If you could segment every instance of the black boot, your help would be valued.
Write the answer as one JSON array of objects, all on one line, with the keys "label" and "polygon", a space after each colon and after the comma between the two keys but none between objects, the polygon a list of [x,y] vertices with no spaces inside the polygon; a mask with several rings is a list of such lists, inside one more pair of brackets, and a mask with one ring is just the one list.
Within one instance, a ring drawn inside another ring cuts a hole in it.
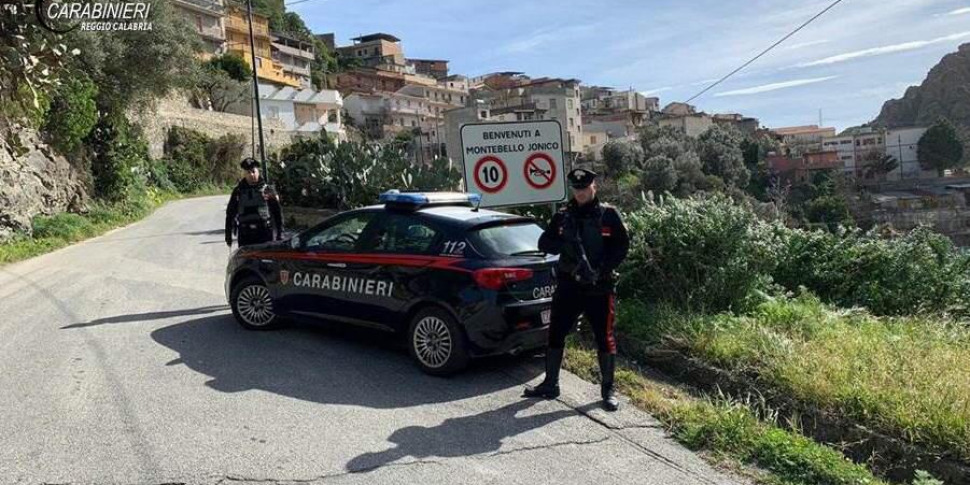
[{"label": "black boot", "polygon": [[555,399],[560,395],[559,380],[560,368],[564,353],[564,349],[556,349],[548,348],[546,354],[546,370],[545,377],[542,383],[535,387],[526,387],[522,397],[533,398],[539,397],[547,399]]},{"label": "black boot", "polygon": [[600,352],[598,357],[601,374],[601,395],[603,408],[608,411],[616,411],[619,407],[619,402],[615,395],[614,386],[615,362],[615,355],[610,353]]}]

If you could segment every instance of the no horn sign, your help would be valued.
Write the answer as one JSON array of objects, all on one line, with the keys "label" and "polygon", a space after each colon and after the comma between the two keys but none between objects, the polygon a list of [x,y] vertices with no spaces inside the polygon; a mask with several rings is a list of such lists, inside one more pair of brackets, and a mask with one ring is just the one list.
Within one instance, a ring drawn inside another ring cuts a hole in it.
[{"label": "no horn sign", "polygon": [[565,164],[562,129],[560,123],[554,119],[525,122],[478,123],[461,126],[461,145],[466,191],[482,194],[482,207],[494,207],[562,202],[566,199]]}]

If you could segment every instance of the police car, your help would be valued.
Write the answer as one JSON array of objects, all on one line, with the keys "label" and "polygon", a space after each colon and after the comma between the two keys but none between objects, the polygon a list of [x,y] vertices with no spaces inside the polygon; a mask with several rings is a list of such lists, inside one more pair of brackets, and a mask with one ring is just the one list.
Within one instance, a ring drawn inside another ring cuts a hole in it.
[{"label": "police car", "polygon": [[229,260],[225,285],[227,297],[237,322],[248,330],[274,329],[287,319],[299,318],[357,325],[405,335],[408,350],[422,371],[436,375],[454,374],[464,368],[472,357],[520,352],[541,347],[546,343],[557,256],[546,255],[536,247],[542,230],[531,218],[477,208],[481,198],[476,194],[452,193],[405,193],[390,191],[380,195],[381,204],[341,213],[285,241],[239,248]]}]

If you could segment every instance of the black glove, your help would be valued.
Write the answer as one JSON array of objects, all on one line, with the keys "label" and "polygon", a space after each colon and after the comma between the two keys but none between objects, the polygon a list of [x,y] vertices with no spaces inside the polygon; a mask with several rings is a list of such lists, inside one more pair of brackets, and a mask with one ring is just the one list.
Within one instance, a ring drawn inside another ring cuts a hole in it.
[{"label": "black glove", "polygon": [[226,237],[226,242],[227,246],[231,247],[233,242],[233,241],[231,237],[227,238]]}]

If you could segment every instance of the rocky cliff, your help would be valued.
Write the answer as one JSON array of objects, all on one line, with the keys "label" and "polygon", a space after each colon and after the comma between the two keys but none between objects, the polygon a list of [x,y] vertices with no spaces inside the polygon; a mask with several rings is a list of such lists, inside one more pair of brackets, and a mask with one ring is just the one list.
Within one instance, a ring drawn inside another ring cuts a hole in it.
[{"label": "rocky cliff", "polygon": [[920,85],[908,88],[902,98],[887,101],[883,106],[880,115],[870,124],[882,127],[929,126],[942,116],[956,125],[965,144],[970,147],[970,42],[959,47],[958,51],[947,55],[935,66],[931,69],[924,81]]},{"label": "rocky cliff", "polygon": [[19,127],[0,127],[0,240],[7,239],[16,232],[30,232],[32,217],[42,214],[48,215],[60,212],[84,210],[87,199],[87,191],[80,171],[41,140],[36,131]]}]

